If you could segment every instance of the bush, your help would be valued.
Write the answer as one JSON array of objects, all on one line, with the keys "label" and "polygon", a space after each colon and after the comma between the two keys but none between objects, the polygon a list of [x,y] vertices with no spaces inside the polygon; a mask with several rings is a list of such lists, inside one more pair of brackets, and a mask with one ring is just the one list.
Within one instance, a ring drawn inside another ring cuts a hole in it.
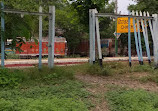
[{"label": "bush", "polygon": [[17,87],[22,80],[23,80],[23,76],[19,71],[13,72],[8,69],[0,69],[0,87],[13,87],[11,88],[16,87]]},{"label": "bush", "polygon": [[7,59],[19,59],[21,57],[17,54],[13,53],[7,53],[6,56]]},{"label": "bush", "polygon": [[158,109],[158,95],[142,90],[114,90],[116,91],[112,91],[108,92],[106,96],[109,103],[112,111],[157,111]]}]

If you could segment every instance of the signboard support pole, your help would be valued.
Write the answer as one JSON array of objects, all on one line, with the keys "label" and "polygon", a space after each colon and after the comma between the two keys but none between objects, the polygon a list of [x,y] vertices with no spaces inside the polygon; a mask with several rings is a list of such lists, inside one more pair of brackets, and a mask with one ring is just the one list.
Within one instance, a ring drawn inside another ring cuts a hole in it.
[{"label": "signboard support pole", "polygon": [[[101,67],[103,66],[102,62],[102,58],[101,45],[100,37],[99,26],[99,21],[97,16],[96,19],[96,27],[97,41],[98,48],[99,58],[99,63]],[[96,13],[99,13],[97,11],[96,9]]]},{"label": "signboard support pole", "polygon": [[129,66],[131,67],[132,66],[131,61],[131,38],[130,25],[130,16],[128,19],[128,50],[129,62]]},{"label": "signboard support pole", "polygon": [[[158,14],[153,14],[152,16],[154,17],[153,24],[153,34],[154,48],[154,60],[155,68],[158,68]],[[149,24],[150,26],[150,23]]]},{"label": "signboard support pole", "polygon": [[4,11],[4,5],[2,1],[1,3],[1,67],[4,68],[5,67],[4,63],[5,53],[5,47],[4,40],[5,32],[4,34],[5,26],[4,14],[3,9]]},{"label": "signboard support pole", "polygon": [[[39,69],[43,68],[42,67],[42,16],[40,14],[39,19]],[[39,8],[39,12],[42,12],[42,7],[40,6]]]}]

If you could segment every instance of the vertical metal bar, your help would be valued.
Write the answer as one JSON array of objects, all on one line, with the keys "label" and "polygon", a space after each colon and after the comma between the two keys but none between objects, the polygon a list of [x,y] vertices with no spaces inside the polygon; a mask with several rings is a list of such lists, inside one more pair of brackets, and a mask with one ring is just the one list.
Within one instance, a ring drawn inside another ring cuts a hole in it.
[{"label": "vertical metal bar", "polygon": [[95,31],[96,33],[95,28],[96,23],[94,22],[96,22],[95,19],[95,9],[92,9],[92,31],[93,29],[92,34],[93,46],[92,45],[93,50],[92,55],[93,53],[93,65],[95,62],[95,33],[96,35]]},{"label": "vertical metal bar", "polygon": [[2,1],[1,3],[1,67],[4,68],[5,67],[4,64],[5,50],[4,37],[5,39],[5,25],[4,14],[3,9],[4,11],[4,5]]},{"label": "vertical metal bar", "polygon": [[152,16],[154,17],[153,24],[153,31],[154,37],[153,35],[154,39],[152,40],[156,41],[154,43],[154,63],[156,68],[158,68],[158,14],[153,14]]},{"label": "vertical metal bar", "polygon": [[[52,56],[52,54],[51,50],[52,52],[51,48],[53,47],[51,45],[52,41],[52,37],[51,39],[52,35],[51,37],[52,31],[52,24],[51,26],[52,20],[52,16],[49,16],[49,34],[48,47],[48,67],[51,68],[51,62],[52,64],[51,60]],[[51,6],[49,6],[49,13],[51,13]]]},{"label": "vertical metal bar", "polygon": [[[137,35],[135,22],[135,18],[133,18],[133,24],[134,30],[135,42],[137,53],[139,62],[141,65],[140,55],[138,43],[138,39]],[[132,11],[132,15],[135,15],[134,12],[135,11]]]},{"label": "vertical metal bar", "polygon": [[129,66],[131,67],[132,66],[131,61],[131,38],[130,25],[130,16],[128,19],[128,50],[129,62]]},{"label": "vertical metal bar", "polygon": [[93,39],[92,32],[93,34],[92,25],[93,27],[92,22],[92,9],[90,9],[89,12],[89,43],[90,41],[89,45],[90,43],[89,48],[89,58],[90,56],[89,63],[92,64],[93,64],[93,56],[92,52],[93,48]]},{"label": "vertical metal bar", "polygon": [[54,66],[54,50],[55,36],[55,6],[50,6],[49,9],[49,13],[51,13],[51,15],[49,17],[49,35],[48,50],[48,64],[49,68],[53,68]]},{"label": "vertical metal bar", "polygon": [[[117,19],[116,17],[115,26],[116,33],[115,38],[115,56],[118,56],[118,45],[117,32]],[[115,12],[116,10],[115,14],[119,13],[118,12],[118,0],[115,0]]]},{"label": "vertical metal bar", "polygon": [[[116,30],[115,43],[115,56],[119,55],[118,54],[118,45],[117,32],[117,22],[116,24]],[[117,21],[117,19],[115,20]]]},{"label": "vertical metal bar", "polygon": [[[148,58],[149,63],[151,63],[151,59],[150,55],[149,44],[148,44],[146,31],[144,27],[143,19],[141,19],[141,23],[143,31],[144,38],[145,42],[146,50]],[[142,12],[140,12],[140,16],[142,16]],[[146,23],[146,18],[145,21]],[[146,25],[145,26],[146,28]]]},{"label": "vertical metal bar", "polygon": [[[138,35],[138,39],[140,52],[141,61],[141,65],[143,65],[143,58],[142,49],[141,40],[140,27],[139,19],[137,19],[137,23]],[[136,11],[136,16],[138,16],[138,11]]]},{"label": "vertical metal bar", "polygon": [[[43,68],[42,67],[42,16],[40,14],[39,19],[39,69]],[[39,12],[42,12],[42,7],[40,6],[39,8]]]},{"label": "vertical metal bar", "polygon": [[[156,61],[157,55],[156,50],[157,50],[155,37],[153,36],[155,36],[154,33],[152,24],[150,19],[148,20],[149,24],[150,30],[152,36],[153,44],[153,48],[154,58],[154,62],[157,61],[157,59]],[[150,17],[149,12],[147,12],[147,16]]]},{"label": "vertical metal bar", "polygon": [[51,30],[52,35],[51,33],[52,38],[51,36],[52,40],[52,44],[51,42],[52,50],[51,48],[52,52],[51,50],[52,54],[51,59],[51,63],[50,67],[53,68],[54,66],[54,54],[55,56],[54,51],[55,37],[55,6],[52,6],[52,21],[51,26],[52,30],[51,28],[52,32]]},{"label": "vertical metal bar", "polygon": [[[99,25],[99,21],[97,16],[96,18],[96,31],[97,35],[96,33],[97,37],[97,42],[98,48],[99,58],[99,62],[100,66],[104,65],[102,63],[102,57],[101,44],[100,38]],[[96,12],[97,13],[98,13],[97,9]]]}]

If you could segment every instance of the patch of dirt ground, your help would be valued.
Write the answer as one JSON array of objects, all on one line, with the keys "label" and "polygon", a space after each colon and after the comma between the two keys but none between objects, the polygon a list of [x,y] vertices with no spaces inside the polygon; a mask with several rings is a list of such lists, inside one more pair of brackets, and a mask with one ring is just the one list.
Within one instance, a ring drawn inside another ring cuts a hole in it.
[{"label": "patch of dirt ground", "polygon": [[97,97],[93,97],[89,99],[92,100],[93,104],[95,104],[95,107],[90,110],[95,111],[109,111],[107,104],[107,102],[105,100],[105,94],[107,90],[108,92],[108,86],[113,85],[119,86],[122,87],[126,87],[134,89],[143,89],[147,91],[158,92],[158,85],[156,83],[152,82],[148,82],[144,83],[139,81],[139,80],[132,78],[139,78],[148,76],[148,74],[146,73],[134,73],[130,74],[116,75],[106,77],[104,76],[97,76],[87,75],[77,74],[76,77],[79,80],[90,85],[90,87],[87,87],[87,90],[93,94],[98,96]]}]

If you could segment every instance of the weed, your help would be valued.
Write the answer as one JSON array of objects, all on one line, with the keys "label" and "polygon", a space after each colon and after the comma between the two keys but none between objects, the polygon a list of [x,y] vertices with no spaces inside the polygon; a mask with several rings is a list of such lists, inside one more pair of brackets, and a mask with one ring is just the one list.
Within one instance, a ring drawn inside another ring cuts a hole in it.
[{"label": "weed", "polygon": [[133,66],[131,70],[133,71],[131,72],[153,72],[153,67],[149,65],[137,65]]},{"label": "weed", "polygon": [[106,98],[108,101],[110,105],[112,111],[157,111],[158,109],[158,95],[142,90],[131,90],[133,89],[128,90],[122,89],[124,90],[116,90],[110,91],[106,94]]},{"label": "weed", "polygon": [[93,75],[97,75],[108,76],[112,74],[112,70],[108,67],[107,66],[103,67],[100,67],[100,66],[96,64],[97,65],[91,65],[88,67],[86,72],[89,74]]},{"label": "weed", "polygon": [[17,71],[13,72],[7,69],[0,69],[0,87],[4,87],[2,88],[7,87],[13,88],[18,86],[21,81],[22,83],[22,81],[24,77],[20,72],[16,70]]},{"label": "weed", "polygon": [[89,93],[84,89],[84,84],[81,83],[73,80],[69,80],[55,85],[39,86],[41,85],[35,86],[31,86],[31,85],[26,89],[20,88],[22,89],[4,90],[3,89],[0,93],[0,110],[6,109],[4,110],[9,111],[15,110],[18,111],[24,110],[23,111],[31,110],[46,111],[50,110],[51,111],[66,111],[64,110],[71,111],[88,111],[88,107],[90,107],[90,103],[85,100],[89,97]]}]

